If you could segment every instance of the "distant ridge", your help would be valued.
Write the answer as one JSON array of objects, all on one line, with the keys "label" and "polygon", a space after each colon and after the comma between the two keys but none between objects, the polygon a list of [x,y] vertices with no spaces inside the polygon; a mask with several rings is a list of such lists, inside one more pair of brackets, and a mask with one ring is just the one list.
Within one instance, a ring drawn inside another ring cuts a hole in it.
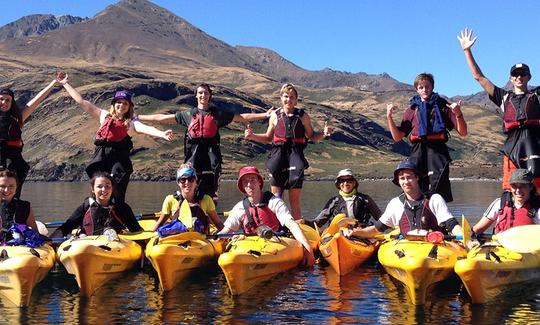
[{"label": "distant ridge", "polygon": [[51,31],[82,22],[88,19],[69,15],[56,16],[52,15],[47,15],[35,14],[33,15],[25,16],[13,22],[0,27],[0,42],[10,39],[41,35]]}]

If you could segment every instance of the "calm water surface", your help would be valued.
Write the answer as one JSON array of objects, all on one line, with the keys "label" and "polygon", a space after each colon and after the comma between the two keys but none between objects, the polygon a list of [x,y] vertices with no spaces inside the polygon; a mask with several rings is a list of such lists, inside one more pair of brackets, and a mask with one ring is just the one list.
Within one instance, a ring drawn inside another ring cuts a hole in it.
[{"label": "calm water surface", "polygon": [[[540,319],[540,286],[529,286],[516,294],[502,299],[495,305],[473,306],[457,280],[444,284],[436,289],[425,307],[415,307],[408,302],[405,291],[388,276],[375,260],[340,278],[331,268],[318,265],[311,269],[300,268],[267,282],[245,294],[234,298],[229,295],[225,279],[217,266],[198,273],[167,294],[160,293],[157,277],[151,266],[147,265],[141,270],[135,270],[113,283],[106,285],[90,298],[80,298],[76,281],[60,266],[56,267],[43,282],[35,288],[30,307],[21,309],[12,307],[6,302],[0,302],[0,323],[81,323],[100,324],[123,323],[145,324],[176,323],[298,323],[314,324],[359,323],[384,324],[466,324],[537,323]],[[70,214],[88,192],[88,185],[83,183],[27,183],[22,197],[30,199],[36,215],[43,221],[62,220]],[[455,202],[449,205],[456,217],[465,214],[474,223],[487,205],[500,193],[498,182],[454,182]],[[128,200],[134,211],[145,213],[159,210],[164,196],[176,189],[174,183],[151,183],[133,182],[129,187]],[[311,216],[316,214],[336,190],[332,182],[307,182],[303,194],[303,214]],[[361,190],[371,195],[383,209],[391,198],[399,193],[399,189],[388,181],[361,182]],[[225,182],[222,187],[219,210],[230,209],[240,198],[234,182]]]}]

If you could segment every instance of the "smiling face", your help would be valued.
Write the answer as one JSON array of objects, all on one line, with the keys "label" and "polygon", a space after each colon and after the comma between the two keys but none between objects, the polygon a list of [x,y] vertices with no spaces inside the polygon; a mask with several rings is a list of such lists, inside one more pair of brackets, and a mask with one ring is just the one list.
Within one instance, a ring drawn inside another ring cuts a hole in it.
[{"label": "smiling face", "polygon": [[257,175],[253,174],[247,174],[242,177],[241,181],[241,185],[245,192],[249,197],[251,197],[258,193],[261,193],[261,189],[262,185],[260,179]]},{"label": "smiling face", "polygon": [[528,201],[530,197],[530,193],[532,189],[532,185],[530,184],[524,184],[518,183],[516,184],[510,184],[511,188],[511,192],[513,196],[514,202],[520,206],[524,204]]},{"label": "smiling face", "polygon": [[421,79],[416,86],[416,91],[423,101],[427,101],[430,99],[433,92],[433,86],[431,82],[429,80],[425,79]]},{"label": "smiling face", "polygon": [[0,94],[0,111],[6,112],[10,110],[12,105],[13,98],[9,95],[5,94]]},{"label": "smiling face", "polygon": [[398,181],[400,186],[404,192],[404,193],[413,195],[414,196],[420,191],[419,186],[419,181],[418,177],[415,173],[414,171],[406,169],[399,171],[398,176]]},{"label": "smiling face", "polygon": [[125,99],[118,99],[113,102],[114,111],[115,115],[118,117],[125,117],[125,114],[129,112],[131,106],[129,101]]},{"label": "smiling face", "polygon": [[357,181],[352,177],[340,177],[338,181],[338,183],[340,190],[346,193],[349,193],[353,191],[357,186]]},{"label": "smiling face", "polygon": [[112,181],[106,177],[97,177],[94,181],[92,188],[92,192],[96,200],[100,205],[105,206],[109,205],[113,190]]},{"label": "smiling face", "polygon": [[183,197],[187,199],[190,198],[194,197],[195,192],[196,188],[196,178],[193,176],[189,176],[187,177],[183,177],[179,178],[178,183],[179,187]]},{"label": "smiling face", "polygon": [[284,92],[283,92],[280,97],[282,105],[282,108],[288,111],[293,111],[297,104],[297,98],[296,94],[293,90],[289,90]]},{"label": "smiling face", "polygon": [[510,80],[513,85],[515,89],[518,89],[522,91],[526,91],[528,86],[527,86],[532,76],[525,71],[520,69],[515,69],[512,73],[510,77]]},{"label": "smiling face", "polygon": [[11,177],[2,176],[1,178],[0,176],[0,199],[4,200],[10,203],[16,193],[17,189],[17,182],[15,178]]},{"label": "smiling face", "polygon": [[209,90],[205,87],[201,86],[199,86],[196,91],[196,97],[198,105],[199,108],[204,109],[208,107],[211,96],[211,94]]}]

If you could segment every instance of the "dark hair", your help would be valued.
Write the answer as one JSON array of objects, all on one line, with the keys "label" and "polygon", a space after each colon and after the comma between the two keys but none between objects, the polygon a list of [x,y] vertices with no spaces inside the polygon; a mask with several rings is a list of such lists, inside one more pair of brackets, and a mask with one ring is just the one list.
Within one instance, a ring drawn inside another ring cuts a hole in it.
[{"label": "dark hair", "polygon": [[414,81],[414,88],[416,89],[421,80],[426,80],[430,82],[432,86],[432,88],[435,88],[435,84],[433,75],[429,73],[422,73],[418,75],[417,76]]},{"label": "dark hair", "polygon": [[11,97],[12,99],[11,105],[9,109],[9,112],[12,117],[16,119],[19,124],[19,125],[22,129],[24,122],[22,116],[21,110],[19,108],[15,100],[14,94],[12,90],[8,88],[5,88],[0,90],[0,94],[7,95]]},{"label": "dark hair", "polygon": [[210,96],[211,99],[212,95],[212,89],[211,89],[209,84],[205,83],[202,83],[200,84],[196,87],[194,92],[196,96],[197,92],[197,89],[201,87],[206,89],[209,92]]},{"label": "dark hair", "polygon": [[114,195],[116,190],[116,182],[112,175],[111,174],[106,172],[98,171],[93,174],[90,180],[91,188],[91,195],[95,200],[95,196],[93,192],[94,185],[97,178],[106,178],[110,181],[112,186],[113,192],[112,194]]},{"label": "dark hair", "polygon": [[9,178],[13,178],[16,180],[17,186],[18,188],[19,184],[19,179],[16,173],[6,168],[2,167],[0,167],[0,178],[4,177]]}]

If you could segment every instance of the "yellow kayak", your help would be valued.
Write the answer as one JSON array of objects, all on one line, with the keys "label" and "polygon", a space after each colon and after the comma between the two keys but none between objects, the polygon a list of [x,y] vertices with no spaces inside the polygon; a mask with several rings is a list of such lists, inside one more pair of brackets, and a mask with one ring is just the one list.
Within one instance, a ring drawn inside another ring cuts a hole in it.
[{"label": "yellow kayak", "polygon": [[222,251],[221,242],[207,240],[205,235],[195,232],[186,232],[163,238],[156,237],[148,242],[145,252],[147,257],[151,262],[158,275],[162,291],[169,291],[194,271],[215,261]]},{"label": "yellow kayak", "polygon": [[332,267],[339,275],[344,275],[350,272],[370,258],[376,251],[379,245],[379,241],[372,241],[364,239],[348,238],[338,231],[336,234],[323,234],[319,247],[321,254]]},{"label": "yellow kayak", "polygon": [[52,247],[47,244],[33,249],[26,246],[5,246],[0,248],[2,258],[0,258],[0,294],[7,298],[7,299],[18,307],[27,306],[30,301],[32,291],[36,284],[43,280],[53,266],[55,261],[55,253]]},{"label": "yellow kayak", "polygon": [[391,276],[401,282],[404,286],[413,304],[417,305],[421,305],[425,303],[427,292],[432,285],[446,279],[452,275],[455,264],[458,258],[466,256],[466,252],[464,248],[455,242],[445,241],[439,244],[433,244],[429,242],[421,241],[412,241],[404,239],[400,240],[391,240],[381,245],[378,252],[379,262]]},{"label": "yellow kayak", "polygon": [[283,237],[274,237],[268,240],[257,236],[249,236],[244,239],[232,241],[228,246],[225,252],[219,256],[218,263],[225,275],[231,294],[236,295],[242,294],[256,285],[277,275],[298,266],[301,262],[303,257],[303,247],[299,242],[294,239]]},{"label": "yellow kayak", "polygon": [[529,253],[520,253],[514,252],[496,244],[487,244],[473,249],[467,254],[467,259],[462,259],[456,262],[455,271],[463,282],[473,302],[479,304],[493,301],[507,290],[512,288],[511,285],[540,279],[540,251]]},{"label": "yellow kayak", "polygon": [[58,260],[64,265],[67,271],[75,276],[82,296],[91,296],[94,291],[110,280],[120,275],[135,266],[140,260],[142,256],[142,250],[141,246],[131,240],[121,239],[117,241],[108,241],[105,236],[88,236],[81,238],[76,238],[67,240],[60,245],[57,251]]}]

